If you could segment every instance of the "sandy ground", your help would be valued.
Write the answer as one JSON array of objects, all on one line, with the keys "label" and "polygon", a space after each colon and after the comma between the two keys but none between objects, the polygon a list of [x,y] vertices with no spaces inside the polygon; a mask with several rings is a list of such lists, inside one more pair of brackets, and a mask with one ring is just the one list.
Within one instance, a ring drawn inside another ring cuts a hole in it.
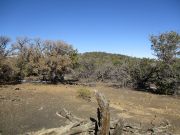
[{"label": "sandy ground", "polygon": [[29,84],[19,84],[21,85],[16,85],[0,86],[0,134],[5,135],[11,135],[22,134],[26,132],[35,131],[39,130],[43,128],[49,128],[58,127],[66,124],[64,119],[57,116],[56,112],[61,110],[65,108],[70,111],[77,116],[87,119],[91,117],[96,117],[96,112],[97,104],[93,96],[93,92],[95,89],[101,92],[110,100],[111,118],[120,117],[127,121],[138,124],[147,128],[151,126],[160,124],[165,121],[168,121],[171,125],[169,130],[176,134],[180,134],[180,99],[175,97],[158,95],[143,92],[135,91],[128,89],[117,89],[106,86],[101,84],[94,87],[88,87],[86,88],[92,91],[92,101],[90,102],[84,100],[77,97],[77,91],[85,86],[61,85],[51,85]]}]

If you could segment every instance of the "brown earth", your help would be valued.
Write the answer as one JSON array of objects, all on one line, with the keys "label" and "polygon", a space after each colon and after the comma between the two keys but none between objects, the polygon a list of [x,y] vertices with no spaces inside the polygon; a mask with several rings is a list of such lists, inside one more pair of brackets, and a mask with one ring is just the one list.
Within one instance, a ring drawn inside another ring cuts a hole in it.
[{"label": "brown earth", "polygon": [[[21,84],[19,85],[8,85],[0,87],[0,134],[5,135],[11,135],[22,134],[26,132],[35,131],[39,130],[43,128],[50,128],[59,127],[66,124],[64,119],[57,116],[56,112],[61,110],[65,108],[70,111],[75,115],[83,118],[88,119],[91,117],[96,117],[96,112],[97,104],[92,93],[92,98],[91,103],[77,97],[77,90],[86,86],[61,85]],[[180,134],[180,99],[170,96],[156,95],[148,93],[130,90],[131,89],[117,89],[100,84],[93,87],[85,87],[93,92],[95,89],[101,92],[110,100],[111,118],[115,118],[119,117],[129,122],[138,124],[147,129],[155,125],[160,125],[163,121],[168,121],[172,126],[168,129],[175,134]]]}]

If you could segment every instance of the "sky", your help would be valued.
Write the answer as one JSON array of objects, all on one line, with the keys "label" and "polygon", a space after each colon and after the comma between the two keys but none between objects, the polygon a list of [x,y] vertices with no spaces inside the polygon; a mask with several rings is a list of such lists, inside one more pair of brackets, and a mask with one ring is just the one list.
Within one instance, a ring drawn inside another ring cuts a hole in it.
[{"label": "sky", "polygon": [[35,38],[39,37],[43,39],[62,40],[70,44],[81,53],[85,52],[98,51],[121,54],[138,57],[148,57],[153,58],[151,47],[149,39],[151,35],[157,35],[164,32],[173,31],[180,33],[180,0],[0,0],[0,35],[4,35],[9,36],[13,41],[18,37],[27,36],[31,38]]}]

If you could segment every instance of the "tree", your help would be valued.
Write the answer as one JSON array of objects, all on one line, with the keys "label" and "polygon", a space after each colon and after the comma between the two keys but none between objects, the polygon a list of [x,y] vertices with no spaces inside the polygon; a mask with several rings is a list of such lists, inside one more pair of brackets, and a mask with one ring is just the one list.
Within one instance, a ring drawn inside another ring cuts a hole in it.
[{"label": "tree", "polygon": [[172,62],[176,59],[175,58],[180,56],[180,35],[177,33],[173,31],[169,32],[163,33],[157,36],[151,36],[150,40],[152,44],[151,46],[153,51],[154,51],[154,53],[158,58],[158,59],[163,61],[164,62],[169,64],[174,63]]},{"label": "tree", "polygon": [[14,64],[13,58],[9,57],[10,53],[11,51],[12,53],[12,49],[9,46],[9,48],[7,47],[10,42],[10,38],[5,36],[0,36],[0,83],[4,83],[16,81],[16,70]]},{"label": "tree", "polygon": [[70,71],[71,71],[71,69],[75,63],[76,57],[75,59],[76,53],[76,52],[72,47],[72,46],[62,41],[54,41],[48,40],[44,42],[43,59],[42,65],[40,65],[44,67],[45,68],[41,70],[47,75],[48,75],[50,80],[55,83],[59,80],[61,80],[61,82],[64,78],[64,74]]},{"label": "tree", "polygon": [[11,46],[13,46],[13,50],[14,54],[17,58],[16,60],[17,60],[16,62],[17,66],[19,69],[19,76],[21,80],[25,75],[25,67],[28,62],[29,52],[29,45],[30,39],[26,37],[20,37],[18,38],[17,38],[15,43]]},{"label": "tree", "polygon": [[142,89],[146,89],[150,87],[150,83],[153,81],[153,77],[154,73],[156,70],[155,62],[153,60],[145,58],[143,58],[143,59],[139,61],[135,64],[131,70],[131,76],[132,82],[134,87],[140,89],[138,88]]},{"label": "tree", "polygon": [[174,94],[176,91],[178,87],[178,79],[179,79],[177,75],[177,73],[175,69],[176,68],[172,68],[174,67],[168,64],[165,64],[161,62],[160,61],[157,65],[157,70],[155,76],[155,83],[157,87],[157,91],[156,92],[160,94]]},{"label": "tree", "polygon": [[10,38],[5,36],[0,36],[0,61],[4,59],[9,53],[9,50],[6,50],[7,48],[8,43],[10,42]]},{"label": "tree", "polygon": [[28,51],[29,54],[27,59],[28,63],[26,64],[25,69],[26,71],[25,72],[27,77],[32,76],[40,76],[41,74],[41,62],[43,59],[43,49],[44,51],[43,41],[41,39],[37,38],[36,39],[32,39],[29,46]]},{"label": "tree", "polygon": [[152,49],[157,57],[159,61],[158,62],[157,66],[157,70],[155,73],[155,83],[158,89],[157,90],[158,93],[165,94],[171,94],[176,93],[177,90],[179,86],[180,81],[179,78],[179,67],[180,67],[177,61],[179,60],[180,52],[180,35],[177,33],[172,31],[170,32],[163,33],[157,36],[151,36],[150,40],[152,44]]}]

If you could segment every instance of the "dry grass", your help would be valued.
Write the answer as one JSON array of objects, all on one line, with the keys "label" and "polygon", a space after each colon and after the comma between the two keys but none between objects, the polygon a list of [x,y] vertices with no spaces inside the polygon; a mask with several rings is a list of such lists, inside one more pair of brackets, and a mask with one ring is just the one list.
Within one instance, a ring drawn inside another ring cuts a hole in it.
[{"label": "dry grass", "polygon": [[79,88],[77,92],[78,96],[79,97],[85,100],[90,101],[91,99],[91,95],[92,95],[90,90],[86,88],[80,88],[80,90]]},{"label": "dry grass", "polygon": [[[150,124],[156,115],[156,120],[155,120],[157,124],[164,120],[168,120],[172,124],[174,133],[180,133],[180,100],[176,98],[168,96],[154,95],[153,94],[135,91],[128,89],[117,89],[111,88],[101,84],[94,87],[75,86],[69,85],[52,85],[30,84],[22,84],[18,85],[12,85],[0,87],[0,129],[3,133],[7,134],[16,133],[22,133],[26,131],[32,131],[43,128],[54,128],[59,126],[64,123],[64,120],[58,119],[55,114],[58,110],[62,108],[66,108],[72,112],[76,115],[84,118],[88,118],[96,115],[96,109],[97,105],[92,99],[92,102],[88,102],[84,101],[77,97],[77,93],[82,94],[85,90],[85,96],[89,97],[89,93],[92,89],[96,89],[105,94],[105,95],[110,101],[111,113],[129,120],[133,122],[140,122],[146,124]],[[14,89],[19,88],[19,91]],[[93,100],[93,94],[92,97]]]}]

